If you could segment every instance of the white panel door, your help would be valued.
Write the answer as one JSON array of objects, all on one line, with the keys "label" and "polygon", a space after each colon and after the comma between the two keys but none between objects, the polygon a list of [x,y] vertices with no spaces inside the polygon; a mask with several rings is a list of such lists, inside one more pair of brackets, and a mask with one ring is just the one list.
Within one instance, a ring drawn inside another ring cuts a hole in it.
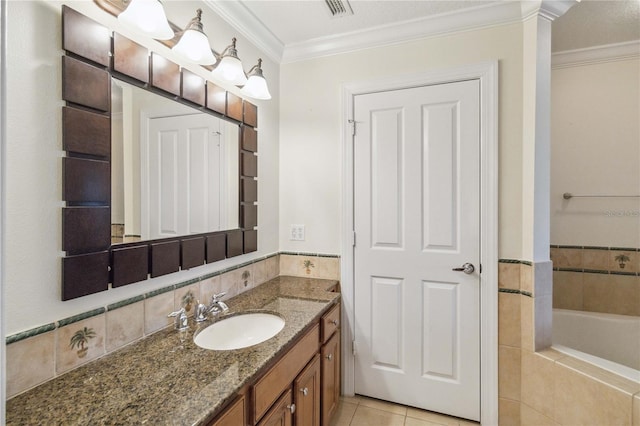
[{"label": "white panel door", "polygon": [[148,196],[143,196],[148,202],[148,217],[142,217],[142,229],[148,231],[142,237],[150,239],[209,232],[221,229],[221,210],[224,204],[221,199],[220,183],[226,171],[222,157],[219,126],[220,119],[205,114],[188,115],[154,118],[148,119],[149,137],[146,151],[148,155],[148,176],[143,178],[143,194],[148,187]]},{"label": "white panel door", "polygon": [[[355,256],[355,393],[475,420],[480,418],[480,333],[479,309],[480,209],[479,178],[480,174],[479,81],[472,80],[454,83],[354,96],[354,114],[357,130],[354,142],[355,222],[356,239]],[[466,263],[474,264],[476,270],[470,273],[452,270]]]}]

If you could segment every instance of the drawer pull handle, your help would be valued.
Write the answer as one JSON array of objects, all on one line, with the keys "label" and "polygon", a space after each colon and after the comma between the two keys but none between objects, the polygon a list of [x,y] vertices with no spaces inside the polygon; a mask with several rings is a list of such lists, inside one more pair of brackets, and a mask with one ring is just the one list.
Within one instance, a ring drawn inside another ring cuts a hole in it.
[{"label": "drawer pull handle", "polygon": [[337,327],[339,325],[339,321],[334,319],[335,320],[331,320],[330,323]]},{"label": "drawer pull handle", "polygon": [[300,391],[304,396],[307,396],[308,392],[308,388],[306,386],[305,388],[301,388]]},{"label": "drawer pull handle", "polygon": [[326,360],[327,358],[330,362],[331,361],[333,357],[331,352],[330,354],[326,355]]},{"label": "drawer pull handle", "polygon": [[294,414],[296,409],[296,405],[294,404],[290,404],[292,405],[287,405],[286,408],[292,413],[290,414]]}]

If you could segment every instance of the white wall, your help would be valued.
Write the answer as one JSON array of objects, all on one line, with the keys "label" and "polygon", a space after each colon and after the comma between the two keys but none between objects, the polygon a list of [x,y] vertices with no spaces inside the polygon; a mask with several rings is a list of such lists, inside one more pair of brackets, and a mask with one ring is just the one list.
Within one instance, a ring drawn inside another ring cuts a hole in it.
[{"label": "white wall", "polygon": [[[499,89],[500,215],[500,257],[519,258],[522,252],[522,85],[522,23],[509,25],[365,50],[323,58],[281,65],[281,105],[280,128],[281,134],[280,157],[280,250],[340,253],[342,166],[341,124],[346,115],[342,110],[341,85],[347,82],[363,81],[407,73],[413,73],[499,59],[500,75]],[[288,241],[290,224],[306,224],[306,242]]]},{"label": "white wall", "polygon": [[551,244],[580,245],[640,248],[640,198],[575,198],[565,201],[561,195],[566,192],[581,195],[610,195],[617,194],[640,195],[640,59],[626,60],[556,69],[552,71],[552,97]]},{"label": "white wall", "polygon": [[[6,208],[4,291],[5,331],[7,335],[48,323],[245,261],[278,250],[278,151],[279,67],[238,35],[201,1],[164,2],[169,19],[179,25],[185,25],[199,6],[203,9],[203,24],[215,50],[220,51],[229,43],[233,35],[237,35],[239,53],[247,70],[260,56],[264,59],[263,68],[275,99],[268,102],[256,101],[259,112],[259,252],[204,266],[66,302],[61,302],[60,291],[61,239],[62,177],[61,108],[65,103],[61,100],[61,5],[65,2],[39,1],[7,1],[7,100],[6,192],[2,201]],[[118,27],[116,19],[100,9],[91,1],[66,2],[82,13],[132,38],[137,37]],[[138,39],[139,42],[175,61],[169,49],[155,41]],[[206,77],[206,69],[196,69],[199,74]],[[219,84],[238,94],[239,89]]]}]

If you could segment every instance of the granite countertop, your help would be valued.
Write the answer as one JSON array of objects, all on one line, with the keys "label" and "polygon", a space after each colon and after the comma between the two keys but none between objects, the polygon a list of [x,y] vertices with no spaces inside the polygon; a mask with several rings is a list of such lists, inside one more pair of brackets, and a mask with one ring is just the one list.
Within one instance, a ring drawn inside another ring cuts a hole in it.
[{"label": "granite countertop", "polygon": [[277,336],[260,344],[243,349],[228,351],[213,351],[200,348],[193,343],[193,333],[210,324],[206,323],[197,327],[190,317],[190,331],[181,332],[168,328],[56,378],[7,401],[6,425],[60,424],[73,425],[135,424],[172,425],[204,425],[228,403],[242,387],[252,381],[271,360],[285,351],[295,338],[299,337],[311,322],[319,318],[340,296],[329,291],[338,281],[288,277],[279,277],[227,301],[230,309],[227,315],[243,312],[276,312],[285,319],[285,327]]}]

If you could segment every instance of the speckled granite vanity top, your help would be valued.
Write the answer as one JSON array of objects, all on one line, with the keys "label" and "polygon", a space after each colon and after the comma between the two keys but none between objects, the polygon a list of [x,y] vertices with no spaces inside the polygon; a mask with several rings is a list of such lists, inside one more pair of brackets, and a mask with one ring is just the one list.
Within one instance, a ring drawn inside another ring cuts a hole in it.
[{"label": "speckled granite vanity top", "polygon": [[124,348],[39,386],[8,401],[6,417],[7,425],[50,425],[54,424],[75,425],[127,424],[178,425],[203,424],[221,409],[242,387],[248,383],[273,359],[278,355],[313,321],[318,318],[339,298],[339,294],[326,291],[335,285],[337,281],[286,277],[279,277],[252,290],[230,299],[228,303],[230,310],[228,314],[259,311],[278,313],[286,320],[285,328],[275,337],[252,347],[231,351],[211,351],[197,347],[193,341],[193,334],[197,329],[190,318],[190,331],[181,332],[168,328]]}]

